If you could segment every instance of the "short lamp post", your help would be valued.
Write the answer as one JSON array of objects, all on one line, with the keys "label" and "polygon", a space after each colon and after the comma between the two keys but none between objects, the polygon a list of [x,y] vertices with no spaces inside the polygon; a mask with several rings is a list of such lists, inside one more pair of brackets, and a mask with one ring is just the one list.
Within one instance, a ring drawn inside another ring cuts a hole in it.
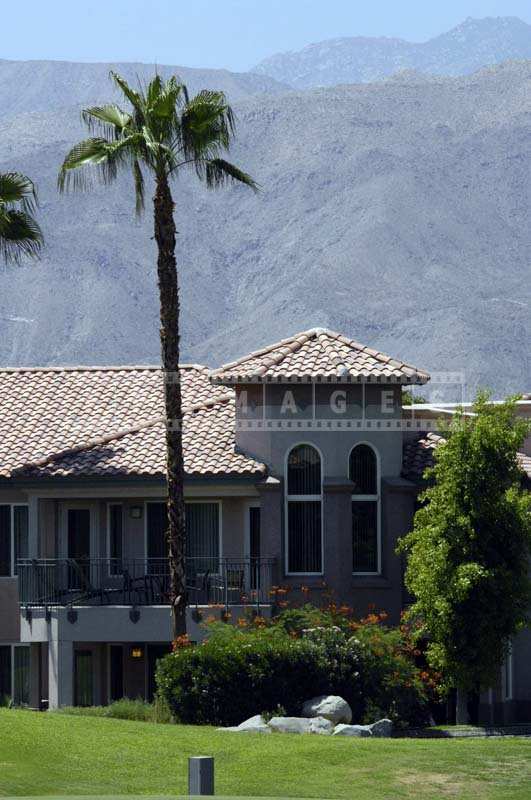
[{"label": "short lamp post", "polygon": [[214,758],[206,756],[200,756],[196,757],[189,757],[188,764],[188,792],[190,796],[214,795]]}]

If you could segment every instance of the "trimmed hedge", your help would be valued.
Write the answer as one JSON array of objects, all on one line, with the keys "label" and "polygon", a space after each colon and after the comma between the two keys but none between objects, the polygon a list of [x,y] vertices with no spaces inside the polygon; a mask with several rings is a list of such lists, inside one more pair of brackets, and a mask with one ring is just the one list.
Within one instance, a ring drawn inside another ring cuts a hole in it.
[{"label": "trimmed hedge", "polygon": [[336,626],[320,627],[300,632],[281,617],[272,627],[243,630],[221,623],[210,626],[208,640],[199,645],[182,647],[159,661],[157,672],[158,693],[177,720],[183,723],[225,725],[237,724],[257,713],[273,713],[280,707],[286,715],[300,716],[303,702],[317,695],[334,693],[341,696],[351,705],[355,722],[363,721],[368,714],[373,722],[376,716],[389,716],[399,725],[422,725],[427,722],[429,711],[427,693],[413,662],[400,647],[400,632],[377,625],[362,626],[363,630],[345,631]]}]

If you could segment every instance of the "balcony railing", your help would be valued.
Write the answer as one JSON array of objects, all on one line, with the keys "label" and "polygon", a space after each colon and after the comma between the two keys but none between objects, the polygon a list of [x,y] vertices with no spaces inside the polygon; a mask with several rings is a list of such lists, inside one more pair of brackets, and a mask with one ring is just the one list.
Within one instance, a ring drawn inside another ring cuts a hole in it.
[{"label": "balcony railing", "polygon": [[[43,607],[86,605],[133,605],[137,606],[169,604],[171,592],[168,560],[163,558],[142,559],[23,559],[18,561],[19,593],[21,605]],[[189,605],[221,605],[227,607],[237,605],[263,605],[270,602],[270,592],[274,582],[275,558],[222,558],[200,557],[186,559],[186,580]]]}]

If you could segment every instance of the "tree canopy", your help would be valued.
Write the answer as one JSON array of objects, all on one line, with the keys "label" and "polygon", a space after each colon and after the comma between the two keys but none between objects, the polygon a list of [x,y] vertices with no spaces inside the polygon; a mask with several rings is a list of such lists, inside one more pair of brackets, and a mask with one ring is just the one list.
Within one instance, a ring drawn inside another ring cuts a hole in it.
[{"label": "tree canopy", "polygon": [[434,466],[424,476],[431,482],[420,498],[422,505],[415,515],[413,530],[402,540],[400,548],[408,554],[406,585],[416,599],[410,613],[422,621],[421,634],[428,637],[428,655],[431,665],[442,672],[447,685],[468,689],[487,688],[496,684],[511,638],[526,623],[531,596],[528,573],[531,549],[531,496],[522,486],[523,475],[516,455],[529,429],[529,423],[516,415],[515,397],[500,404],[489,403],[489,395],[481,392],[476,399],[471,416],[459,411],[452,422],[447,441],[436,449]]},{"label": "tree canopy", "polygon": [[120,90],[129,107],[126,111],[115,103],[85,109],[81,116],[90,133],[97,134],[76,144],[67,155],[59,172],[58,185],[61,191],[71,186],[78,189],[89,188],[94,168],[104,183],[113,182],[122,168],[129,168],[133,175],[136,200],[136,210],[139,215],[144,207],[145,186],[143,168],[147,169],[157,180],[174,178],[182,168],[192,168],[210,189],[228,182],[239,182],[256,189],[256,184],[250,176],[223,158],[222,154],[229,149],[234,129],[234,114],[221,91],[203,90],[190,99],[186,86],[174,76],[165,81],[157,74],[144,89],[133,90],[119,74],[111,72],[111,78]]},{"label": "tree canopy", "polygon": [[32,181],[23,174],[16,172],[0,173],[0,254],[5,261],[19,263],[22,256],[36,256],[40,252],[43,242],[43,236],[40,228],[33,216],[37,203],[35,187]]}]

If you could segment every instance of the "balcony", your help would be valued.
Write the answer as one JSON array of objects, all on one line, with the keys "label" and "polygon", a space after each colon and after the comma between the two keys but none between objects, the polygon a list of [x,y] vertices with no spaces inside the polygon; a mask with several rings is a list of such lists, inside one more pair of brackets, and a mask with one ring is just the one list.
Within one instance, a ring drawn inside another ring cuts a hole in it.
[{"label": "balcony", "polygon": [[[20,605],[24,607],[55,607],[125,605],[137,606],[170,605],[170,583],[168,561],[162,558],[134,559],[24,559],[17,561]],[[247,605],[258,608],[270,603],[270,591],[274,584],[275,558],[221,558],[186,558],[186,573],[188,605],[193,606],[213,605],[226,607]]]}]

